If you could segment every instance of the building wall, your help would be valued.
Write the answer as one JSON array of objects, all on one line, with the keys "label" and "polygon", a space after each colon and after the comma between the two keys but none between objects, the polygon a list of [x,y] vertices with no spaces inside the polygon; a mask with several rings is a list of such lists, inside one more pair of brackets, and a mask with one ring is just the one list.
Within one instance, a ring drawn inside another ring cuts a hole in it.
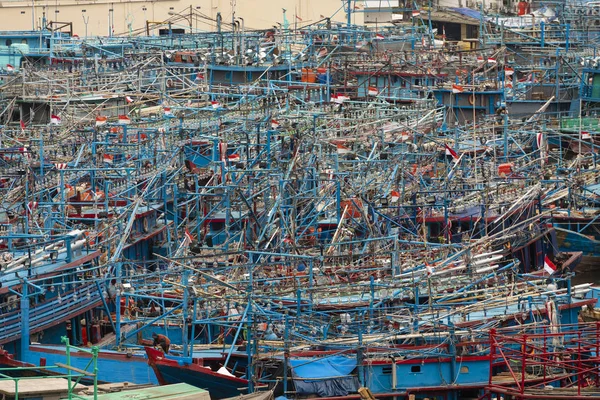
[{"label": "building wall", "polygon": [[[340,0],[201,0],[196,1],[186,0],[164,0],[152,1],[130,0],[115,1],[103,0],[75,0],[35,1],[33,9],[31,1],[9,0],[0,3],[0,14],[2,18],[2,30],[30,30],[34,24],[38,28],[41,24],[42,14],[45,13],[47,20],[69,22],[73,23],[75,33],[81,37],[85,35],[87,19],[87,32],[89,36],[99,35],[104,36],[109,34],[112,29],[115,34],[134,33],[138,30],[145,30],[146,21],[163,21],[172,17],[169,13],[179,13],[186,17],[190,14],[190,6],[193,14],[201,13],[210,18],[215,19],[220,10],[224,22],[230,22],[232,18],[231,1],[235,2],[235,16],[244,18],[246,29],[270,28],[278,22],[283,23],[283,7],[287,10],[287,20],[291,25],[304,26],[333,15],[333,21],[346,22],[346,16]],[[215,23],[195,16],[192,20],[193,30],[204,31],[214,30]],[[189,29],[189,17],[172,26]],[[353,23],[362,24],[362,13],[353,13]]]}]

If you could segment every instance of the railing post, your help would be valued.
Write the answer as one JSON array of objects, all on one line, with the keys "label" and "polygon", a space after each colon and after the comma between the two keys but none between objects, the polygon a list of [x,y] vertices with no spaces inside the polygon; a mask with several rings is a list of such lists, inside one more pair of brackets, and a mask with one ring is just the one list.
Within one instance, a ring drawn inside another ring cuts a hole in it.
[{"label": "railing post", "polygon": [[489,385],[493,384],[492,383],[493,377],[493,365],[495,357],[496,347],[496,331],[495,329],[491,329],[489,334],[490,340],[490,356],[489,377]]},{"label": "railing post", "polygon": [[93,361],[94,385],[93,392],[94,390],[94,400],[97,400],[98,396],[98,368],[97,361],[99,349],[98,346],[93,346],[91,350],[92,350]]},{"label": "railing post", "polygon": [[[70,348],[69,341],[68,337],[64,336],[62,338],[61,336],[61,341],[65,344],[66,364],[70,367]],[[67,369],[68,391],[69,397],[71,394],[71,389],[72,391],[71,383],[72,385],[71,378],[72,373],[70,368],[69,368]]]},{"label": "railing post", "polygon": [[579,397],[581,394],[581,381],[583,377],[582,371],[581,368],[581,333],[579,330],[578,335],[578,343],[577,364],[577,393]]},{"label": "railing post", "polygon": [[521,382],[520,393],[524,395],[525,383],[526,373],[526,369],[527,345],[527,337],[526,333],[523,337],[522,359],[522,363],[521,367],[522,371],[521,376]]}]

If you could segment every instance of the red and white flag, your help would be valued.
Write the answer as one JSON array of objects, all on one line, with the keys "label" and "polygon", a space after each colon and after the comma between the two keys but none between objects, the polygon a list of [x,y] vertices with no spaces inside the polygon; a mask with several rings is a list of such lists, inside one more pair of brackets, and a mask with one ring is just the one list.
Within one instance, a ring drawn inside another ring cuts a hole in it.
[{"label": "red and white flag", "polygon": [[398,202],[398,201],[400,198],[400,193],[397,191],[391,191],[391,202],[394,203]]},{"label": "red and white flag", "polygon": [[587,140],[591,139],[591,134],[587,131],[582,131],[581,133],[581,137],[583,140]]},{"label": "red and white flag", "polygon": [[455,150],[451,148],[448,144],[445,144],[445,153],[446,155],[450,155],[454,160],[454,161],[458,161],[459,159],[459,157]]},{"label": "red and white flag", "polygon": [[9,72],[13,72],[15,69],[13,65],[9,64],[6,65],[6,70]]},{"label": "red and white flag", "polygon": [[280,125],[278,121],[274,119],[272,119],[271,122],[271,127],[272,129],[276,129],[279,128]]},{"label": "red and white flag", "polygon": [[108,122],[108,118],[103,116],[97,116],[96,119],[95,125],[97,126],[101,126],[106,124]]},{"label": "red and white flag", "polygon": [[420,16],[420,10],[413,10],[412,13],[412,17],[415,18]]},{"label": "red and white flag", "polygon": [[226,142],[220,142],[218,146],[219,146],[219,151],[220,159],[223,163],[224,162],[227,160],[227,148],[228,146]]},{"label": "red and white flag", "polygon": [[236,162],[240,161],[240,155],[236,153],[235,153],[227,155],[227,158],[229,162]]},{"label": "red and white flag", "polygon": [[184,240],[189,244],[193,241],[193,237],[190,231],[186,228],[185,231],[184,236]]},{"label": "red and white flag", "polygon": [[514,73],[514,69],[510,67],[505,67],[505,75],[508,76],[512,76]]},{"label": "red and white flag", "polygon": [[455,94],[462,93],[464,90],[463,86],[458,85],[454,84],[452,86],[452,92]]},{"label": "red and white flag", "polygon": [[378,32],[375,36],[375,39],[378,40],[383,40],[385,39],[384,35],[383,35],[379,33]]},{"label": "red and white flag", "polygon": [[167,116],[171,116],[173,115],[170,107],[164,107],[164,115]]},{"label": "red and white flag", "polygon": [[204,80],[205,76],[201,73],[199,71],[196,75],[195,80],[197,81]]},{"label": "red and white flag", "polygon": [[477,59],[477,63],[484,63],[484,58],[482,56],[478,56]]},{"label": "red and white flag", "polygon": [[493,57],[488,57],[488,58],[487,62],[491,64],[496,64],[497,62],[495,58]]},{"label": "red and white flag", "polygon": [[217,109],[221,107],[221,106],[220,102],[216,101],[211,101],[211,105],[213,109]]},{"label": "red and white flag", "polygon": [[544,135],[542,132],[538,132],[536,135],[536,142],[538,149],[542,149],[544,142]]},{"label": "red and white flag", "polygon": [[547,255],[546,254],[544,261],[544,270],[550,275],[552,275],[557,269],[556,265],[551,261]]},{"label": "red and white flag", "polygon": [[20,120],[20,127],[23,131],[26,127],[26,126],[23,120]]},{"label": "red and white flag", "polygon": [[131,123],[131,122],[130,118],[126,115],[119,115],[118,120],[120,125],[121,124],[127,125]]},{"label": "red and white flag", "polygon": [[50,123],[55,125],[59,125],[61,122],[61,118],[59,116],[55,115],[51,115]]},{"label": "red and white flag", "polygon": [[129,96],[125,96],[125,99],[128,104],[130,104],[134,102],[134,100]]},{"label": "red and white flag", "polygon": [[350,97],[340,94],[332,94],[331,99],[330,97],[330,102],[338,104],[343,104],[346,100],[350,100]]},{"label": "red and white flag", "polygon": [[114,156],[110,154],[104,154],[103,157],[103,162],[108,164],[112,164],[113,162]]},{"label": "red and white flag", "polygon": [[425,265],[426,273],[427,271],[427,276],[428,276],[432,275],[434,271],[434,267],[426,263]]},{"label": "red and white flag", "polygon": [[368,87],[368,95],[371,96],[377,96],[378,94],[379,93],[377,88],[375,87]]},{"label": "red and white flag", "polygon": [[352,152],[351,149],[341,144],[337,144],[337,154],[339,155],[348,154]]}]

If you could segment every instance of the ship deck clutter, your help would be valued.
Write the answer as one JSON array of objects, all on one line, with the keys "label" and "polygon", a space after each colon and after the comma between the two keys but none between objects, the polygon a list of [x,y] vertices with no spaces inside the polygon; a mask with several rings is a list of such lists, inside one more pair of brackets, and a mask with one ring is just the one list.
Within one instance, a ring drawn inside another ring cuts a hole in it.
[{"label": "ship deck clutter", "polygon": [[13,385],[26,396],[27,385],[53,393],[35,382],[56,382],[64,398],[124,398],[135,395],[157,398],[334,399],[584,399],[600,396],[600,312],[597,307],[600,290],[593,283],[572,283],[581,263],[594,266],[600,255],[600,171],[598,167],[600,82],[598,14],[584,14],[585,4],[520,2],[516,13],[490,8],[447,8],[417,3],[396,7],[392,24],[353,25],[352,12],[367,12],[371,4],[346,1],[344,24],[327,17],[306,24],[283,11],[282,20],[266,30],[246,29],[242,18],[227,24],[219,15],[214,32],[185,31],[181,13],[162,24],[159,36],[147,29],[105,37],[77,37],[52,21],[39,31],[3,32],[0,57],[0,387]]}]

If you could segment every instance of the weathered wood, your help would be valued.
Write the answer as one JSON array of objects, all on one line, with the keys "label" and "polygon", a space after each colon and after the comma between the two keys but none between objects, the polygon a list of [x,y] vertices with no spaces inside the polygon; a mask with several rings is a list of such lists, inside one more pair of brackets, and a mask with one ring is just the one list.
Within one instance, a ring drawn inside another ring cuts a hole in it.
[{"label": "weathered wood", "polygon": [[60,363],[56,363],[56,366],[69,370],[79,373],[86,376],[93,377],[96,375],[85,370],[80,369],[75,367]]}]

